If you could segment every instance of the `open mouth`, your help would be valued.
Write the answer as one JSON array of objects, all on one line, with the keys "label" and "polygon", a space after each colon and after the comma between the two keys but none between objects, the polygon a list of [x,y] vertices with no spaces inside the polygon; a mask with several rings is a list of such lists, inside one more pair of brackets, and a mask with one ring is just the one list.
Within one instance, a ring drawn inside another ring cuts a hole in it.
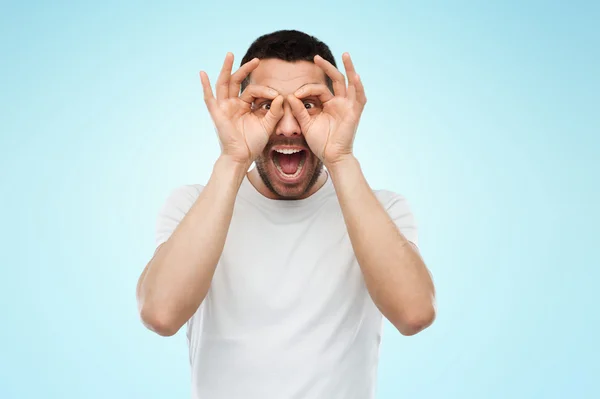
[{"label": "open mouth", "polygon": [[272,155],[273,162],[280,176],[284,180],[294,180],[300,177],[304,169],[307,154],[306,150],[298,148],[278,148],[273,150]]}]

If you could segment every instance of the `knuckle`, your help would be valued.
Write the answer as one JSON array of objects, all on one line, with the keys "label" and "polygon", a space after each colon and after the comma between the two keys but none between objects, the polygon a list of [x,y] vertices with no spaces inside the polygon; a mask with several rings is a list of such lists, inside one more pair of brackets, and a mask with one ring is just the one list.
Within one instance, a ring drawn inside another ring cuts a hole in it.
[{"label": "knuckle", "polygon": [[238,71],[232,75],[231,78],[231,82],[234,83],[241,83],[241,82],[243,79],[243,74]]}]

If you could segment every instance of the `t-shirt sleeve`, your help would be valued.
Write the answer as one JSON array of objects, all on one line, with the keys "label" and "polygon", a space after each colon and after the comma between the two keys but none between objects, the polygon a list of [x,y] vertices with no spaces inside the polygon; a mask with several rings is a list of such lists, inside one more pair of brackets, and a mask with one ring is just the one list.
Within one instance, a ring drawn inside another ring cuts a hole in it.
[{"label": "t-shirt sleeve", "polygon": [[190,209],[198,197],[203,187],[199,185],[187,185],[176,188],[172,191],[159,211],[156,223],[155,247],[157,247],[167,241],[176,228]]},{"label": "t-shirt sleeve", "polygon": [[399,194],[388,192],[384,192],[382,196],[385,197],[383,204],[392,220],[406,239],[414,244],[418,247],[418,231],[416,221],[406,198]]}]

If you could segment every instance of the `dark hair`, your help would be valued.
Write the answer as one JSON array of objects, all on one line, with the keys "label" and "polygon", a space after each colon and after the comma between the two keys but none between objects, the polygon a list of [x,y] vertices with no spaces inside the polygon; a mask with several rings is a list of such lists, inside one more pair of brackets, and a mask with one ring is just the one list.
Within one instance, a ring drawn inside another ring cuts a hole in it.
[{"label": "dark hair", "polygon": [[[315,37],[300,31],[294,30],[279,30],[259,37],[251,44],[243,58],[240,65],[244,64],[255,58],[264,59],[278,59],[289,62],[302,61],[307,61],[314,62],[314,56],[318,55],[337,67],[334,57],[329,47],[324,43]],[[249,85],[250,75],[241,83],[241,92]],[[331,78],[325,75],[327,85],[333,93]]]}]

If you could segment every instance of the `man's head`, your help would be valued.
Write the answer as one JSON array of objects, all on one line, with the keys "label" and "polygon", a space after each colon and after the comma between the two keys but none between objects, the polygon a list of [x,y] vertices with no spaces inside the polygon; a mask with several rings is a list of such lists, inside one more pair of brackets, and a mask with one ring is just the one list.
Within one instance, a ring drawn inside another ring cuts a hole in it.
[{"label": "man's head", "polygon": [[[305,84],[316,83],[326,84],[333,92],[331,79],[313,62],[315,55],[319,55],[335,66],[335,60],[328,46],[314,37],[296,30],[282,30],[261,36],[252,43],[242,60],[241,65],[255,58],[261,59],[261,63],[240,86],[242,91],[251,83],[267,86],[276,90],[285,97]],[[323,164],[312,152],[307,144],[289,105],[286,100],[283,105],[284,113],[262,154],[255,161],[256,169],[267,188],[279,199],[292,199],[303,198],[316,183],[323,170]],[[308,98],[303,100],[311,115],[320,112],[321,105],[317,98]],[[256,106],[268,108],[269,104],[262,104],[266,102],[258,98]]]}]

